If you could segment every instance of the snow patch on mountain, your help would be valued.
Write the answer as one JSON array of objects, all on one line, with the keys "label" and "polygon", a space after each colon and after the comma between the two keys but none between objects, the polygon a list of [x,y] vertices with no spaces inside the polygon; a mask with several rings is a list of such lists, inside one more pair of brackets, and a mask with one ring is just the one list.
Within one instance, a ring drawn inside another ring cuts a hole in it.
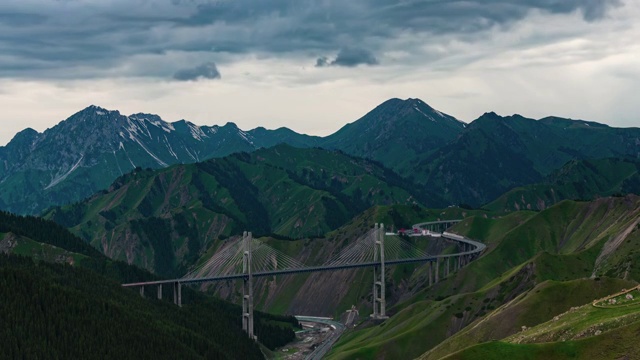
[{"label": "snow patch on mountain", "polygon": [[433,117],[426,114],[421,110],[416,106],[418,105],[414,106],[414,109],[421,113],[423,115],[427,118],[433,122],[437,122],[436,121]]},{"label": "snow patch on mountain", "polygon": [[176,158],[176,160],[179,160],[178,156],[176,154],[173,150],[165,134],[164,138],[164,142],[166,145],[169,152],[172,156]]},{"label": "snow patch on mountain", "polygon": [[154,115],[148,115],[152,117],[150,118],[145,116],[141,113],[142,114],[137,114],[131,115],[128,117],[136,120],[141,123],[142,126],[148,131],[147,123],[156,127],[168,133],[170,133],[175,130],[174,126],[170,123],[165,122]]},{"label": "snow patch on mountain", "polygon": [[252,145],[254,145],[253,141],[250,140],[248,134],[242,130],[238,130],[238,134],[246,141]]},{"label": "snow patch on mountain", "polygon": [[146,119],[141,119],[135,118],[133,119],[137,120],[141,127],[141,130],[143,127],[145,131],[147,136],[151,139],[152,137],[150,132],[147,126]]},{"label": "snow patch on mountain", "polygon": [[175,129],[172,124],[160,121],[150,121],[152,124],[160,128],[164,131],[168,133],[170,133],[173,131],[175,131]]},{"label": "snow patch on mountain", "polygon": [[50,184],[43,189],[46,190],[54,186],[63,181],[73,172],[79,167],[84,157],[82,153],[81,156],[79,160],[73,165],[69,171],[64,174],[53,179],[52,180]]},{"label": "snow patch on mountain", "polygon": [[190,130],[190,132],[193,138],[199,141],[203,141],[203,137],[208,137],[200,127],[192,123],[188,122],[187,123],[187,124]]},{"label": "snow patch on mountain", "polygon": [[160,166],[164,167],[168,167],[168,165],[149,150],[147,148],[137,137],[133,136],[130,133],[130,139],[134,141],[157,162]]},{"label": "snow patch on mountain", "polygon": [[134,136],[139,134],[141,131],[141,130],[138,125],[134,124],[131,120],[131,118],[127,117],[127,122],[129,126],[125,128],[129,133],[129,137],[133,139]]},{"label": "snow patch on mountain", "polygon": [[121,176],[122,175],[125,173],[121,170],[123,169],[120,167],[116,153],[115,149],[113,152],[112,152],[117,166]]},{"label": "snow patch on mountain", "polygon": [[439,111],[435,109],[432,110],[438,115],[443,118],[444,118],[448,117]]},{"label": "snow patch on mountain", "polygon": [[184,148],[189,156],[195,161],[198,162],[200,161],[198,155],[197,157],[197,152],[195,155],[191,153],[191,151],[186,147],[184,147]]}]

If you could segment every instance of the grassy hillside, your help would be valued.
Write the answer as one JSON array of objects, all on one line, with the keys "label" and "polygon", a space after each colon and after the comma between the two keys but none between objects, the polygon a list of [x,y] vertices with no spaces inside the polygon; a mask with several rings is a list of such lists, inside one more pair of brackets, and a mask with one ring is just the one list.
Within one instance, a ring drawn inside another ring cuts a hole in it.
[{"label": "grassy hillside", "polygon": [[[640,135],[640,128],[621,129],[584,121],[553,118],[538,120],[530,119],[517,115],[502,117],[494,113],[487,113],[468,125],[456,139],[440,147],[436,151],[421,154],[412,161],[413,165],[410,174],[420,183],[431,189],[441,189],[442,193],[449,202],[455,204],[466,203],[476,207],[496,199],[506,192],[516,187],[537,183],[571,160],[598,159],[609,157],[631,157],[637,160],[638,154],[637,140]],[[613,174],[613,176],[623,181],[622,174]],[[531,203],[532,209],[538,204]]]},{"label": "grassy hillside", "polygon": [[[413,358],[435,347],[446,339],[457,341],[452,337],[471,324],[480,323],[503,306],[516,309],[519,302],[533,309],[547,306],[550,312],[534,316],[526,311],[519,313],[508,313],[513,322],[501,322],[505,328],[497,331],[516,332],[521,323],[539,323],[547,320],[543,315],[565,311],[573,300],[561,300],[557,307],[548,305],[546,301],[560,301],[563,292],[571,290],[588,297],[588,280],[572,281],[595,275],[603,275],[637,281],[640,275],[628,264],[640,242],[640,197],[628,196],[624,198],[609,198],[588,202],[565,201],[538,213],[515,213],[496,219],[473,217],[455,226],[454,231],[476,238],[485,237],[489,249],[482,257],[438,284],[417,293],[391,310],[396,315],[381,325],[352,332],[339,341],[330,358]],[[460,338],[459,342],[470,346],[478,335],[478,341],[494,335],[487,329]],[[602,294],[620,285],[619,280],[606,280],[594,294]],[[447,354],[446,348],[440,355]]]},{"label": "grassy hillside", "polygon": [[273,234],[281,238],[298,238],[320,236],[345,224],[354,216],[375,204],[415,203],[427,195],[411,195],[410,185],[390,171],[369,161],[350,157],[341,153],[317,149],[299,150],[283,144],[270,149],[263,149],[251,154],[243,153],[192,165],[181,165],[155,171],[141,169],[117,180],[110,189],[82,202],[49,212],[47,217],[67,227],[112,258],[130,262],[164,276],[180,276],[210,247],[219,244],[216,240],[239,234],[243,231],[252,231],[257,236]]},{"label": "grassy hillside", "polygon": [[[371,291],[372,273],[370,268],[320,273],[291,275],[257,279],[255,292],[257,308],[267,311],[282,314],[302,314],[339,317],[353,305],[357,306],[362,316],[367,317],[371,307]],[[307,265],[320,265],[355,241],[373,227],[374,223],[384,223],[387,229],[409,227],[416,222],[443,219],[456,219],[475,213],[485,213],[480,211],[471,211],[455,207],[438,210],[428,209],[413,205],[374,206],[338,229],[329,233],[323,238],[293,240],[286,240],[263,237],[262,241]],[[413,274],[425,274],[423,266],[419,265],[390,266],[387,276],[387,302],[392,305],[420,288],[418,283],[424,279],[411,280]],[[217,294],[231,300],[238,301],[243,292],[235,283],[232,288],[225,284],[203,286],[217,290]],[[443,242],[432,242],[422,239],[414,239],[417,245],[431,253],[439,253],[447,250],[450,245]],[[202,257],[201,262],[209,259],[211,253]]]},{"label": "grassy hillside", "polygon": [[632,287],[634,283],[619,279],[605,278],[596,279],[579,279],[567,281],[545,281],[507,303],[490,312],[485,316],[477,320],[453,336],[444,341],[421,357],[421,359],[439,359],[473,344],[481,343],[501,339],[520,332],[523,326],[530,327],[540,324],[575,307],[579,306],[618,291],[623,288]]},{"label": "grassy hillside", "polygon": [[610,196],[616,194],[640,193],[640,164],[637,160],[614,158],[586,160],[572,160],[556,171],[547,176],[542,182],[513,189],[483,207],[495,211],[515,211],[523,209],[542,210],[564,199],[572,199],[591,200],[597,197]]},{"label": "grassy hillside", "polygon": [[[612,297],[616,304],[604,301],[597,303],[603,307],[595,307],[590,303],[577,307],[572,307],[567,311],[553,317],[547,322],[525,329],[502,340],[475,345],[443,358],[448,359],[501,359],[506,357],[516,359],[582,359],[589,358],[624,359],[639,358],[640,351],[636,345],[637,335],[640,330],[640,292],[636,290]],[[631,299],[626,298],[627,294],[632,295]]]}]

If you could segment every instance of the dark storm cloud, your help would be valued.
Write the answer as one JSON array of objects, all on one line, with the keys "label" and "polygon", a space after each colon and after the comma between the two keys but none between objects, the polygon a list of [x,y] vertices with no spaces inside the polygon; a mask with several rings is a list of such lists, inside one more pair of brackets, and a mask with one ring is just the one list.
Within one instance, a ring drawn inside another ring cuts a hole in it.
[{"label": "dark storm cloud", "polygon": [[369,65],[377,65],[378,61],[372,52],[365,49],[357,48],[342,48],[339,52],[335,60],[329,61],[327,57],[321,57],[316,60],[316,67],[335,66],[354,67],[362,64]]},{"label": "dark storm cloud", "polygon": [[327,57],[321,57],[316,60],[316,67],[325,67],[330,65],[331,63],[328,59]]},{"label": "dark storm cloud", "polygon": [[173,78],[177,80],[184,81],[196,81],[202,79],[220,79],[221,75],[216,66],[214,62],[209,62],[198,66],[194,68],[184,69],[178,71],[174,74]]},{"label": "dark storm cloud", "polygon": [[46,16],[36,14],[22,13],[14,13],[8,12],[6,13],[0,13],[0,24],[14,26],[30,26],[40,24],[46,21]]},{"label": "dark storm cloud", "polygon": [[[136,76],[163,76],[158,72],[143,71],[145,66],[128,66],[139,56],[176,56],[180,54],[194,54],[189,61],[202,61],[213,53],[232,55],[249,53],[283,56],[307,56],[311,53],[339,54],[334,60],[318,59],[318,66],[327,65],[354,66],[360,64],[375,64],[379,60],[372,54],[381,52],[401,36],[414,34],[464,36],[467,41],[481,39],[484,29],[505,28],[525,18],[533,10],[557,14],[580,13],[586,22],[604,18],[611,7],[623,5],[620,0],[525,0],[515,1],[493,0],[433,0],[411,1],[355,0],[348,1],[284,0],[257,1],[253,0],[108,0],[88,4],[82,1],[30,0],[3,0],[0,4],[0,62],[0,77],[94,77],[119,75]],[[180,69],[163,69],[165,76],[170,76]],[[349,50],[354,44],[369,50],[359,51]],[[126,73],[127,69],[143,69],[138,74]]]}]

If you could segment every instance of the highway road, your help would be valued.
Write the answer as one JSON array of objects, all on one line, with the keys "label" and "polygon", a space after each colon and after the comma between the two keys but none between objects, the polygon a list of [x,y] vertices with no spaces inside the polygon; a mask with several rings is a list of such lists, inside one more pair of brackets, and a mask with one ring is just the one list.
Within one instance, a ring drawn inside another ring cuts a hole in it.
[{"label": "highway road", "polygon": [[342,323],[331,320],[333,319],[319,317],[301,316],[295,316],[299,321],[312,322],[318,323],[330,326],[333,330],[330,336],[321,344],[310,354],[306,358],[306,360],[320,360],[330,351],[332,347],[342,334],[346,328]]}]

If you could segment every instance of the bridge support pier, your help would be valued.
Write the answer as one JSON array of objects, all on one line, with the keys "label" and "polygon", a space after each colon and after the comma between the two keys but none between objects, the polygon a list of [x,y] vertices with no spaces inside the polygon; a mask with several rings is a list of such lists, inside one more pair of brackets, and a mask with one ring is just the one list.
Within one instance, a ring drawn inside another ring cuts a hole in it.
[{"label": "bridge support pier", "polygon": [[434,282],[437,284],[439,281],[439,274],[440,262],[440,258],[437,258],[436,260],[435,273],[435,277]]},{"label": "bridge support pier", "polygon": [[182,306],[181,286],[181,283],[179,282],[174,282],[173,285],[173,294],[174,304],[180,307]]},{"label": "bridge support pier", "polygon": [[140,294],[143,298],[144,296],[144,286],[141,286],[140,289]]},{"label": "bridge support pier", "polygon": [[450,273],[450,257],[447,258],[445,273],[445,277],[448,277]]},{"label": "bridge support pier", "polygon": [[433,284],[433,275],[432,277],[433,269],[433,261],[430,261],[429,264],[428,274],[429,280],[429,286],[431,287]]},{"label": "bridge support pier", "polygon": [[243,329],[251,340],[258,340],[254,333],[253,298],[252,283],[252,273],[251,269],[252,265],[252,255],[251,251],[252,236],[252,232],[243,232],[243,239],[244,249],[243,258],[243,271],[244,275],[243,282],[243,302],[242,323]]},{"label": "bridge support pier", "polygon": [[162,284],[159,284],[157,287],[157,298],[158,300],[162,300]]},{"label": "bridge support pier", "polygon": [[377,271],[377,267],[374,267],[373,295],[372,303],[373,307],[373,314],[370,316],[374,319],[387,319],[386,312],[386,300],[385,277],[385,267],[384,244],[384,226],[381,222],[380,224],[375,224],[374,233],[374,240],[373,244],[374,248],[374,262],[378,261],[378,255],[380,259],[379,275]]}]

